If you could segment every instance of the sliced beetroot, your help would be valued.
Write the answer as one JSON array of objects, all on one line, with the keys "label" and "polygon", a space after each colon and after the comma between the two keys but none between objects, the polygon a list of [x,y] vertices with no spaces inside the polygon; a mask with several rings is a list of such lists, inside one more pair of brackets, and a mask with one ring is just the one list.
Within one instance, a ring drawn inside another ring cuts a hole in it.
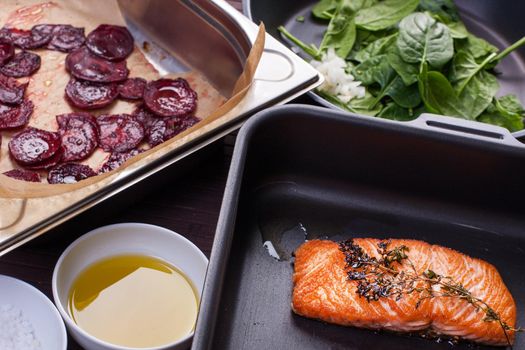
[{"label": "sliced beetroot", "polygon": [[4,65],[7,62],[14,56],[15,49],[14,51],[14,45],[10,42],[4,41],[6,42],[0,42],[0,66]]},{"label": "sliced beetroot", "polygon": [[13,169],[2,173],[5,175],[12,178],[19,180],[30,182],[41,182],[40,176],[39,173],[33,171],[21,169]]},{"label": "sliced beetroot", "polygon": [[60,134],[30,127],[29,127],[21,132],[13,136],[8,145],[10,154],[14,160],[23,165],[34,165],[52,158],[61,148],[61,143]]},{"label": "sliced beetroot", "polygon": [[31,33],[33,44],[38,47],[42,47],[50,42],[52,38],[57,25],[49,24],[39,24],[31,27]]},{"label": "sliced beetroot", "polygon": [[126,27],[113,25],[101,24],[87,36],[86,45],[92,53],[98,56],[111,61],[119,61],[124,59],[132,53],[134,46],[134,41],[132,36]]},{"label": "sliced beetroot", "polygon": [[114,82],[123,81],[127,78],[129,71],[126,65],[126,61],[115,62],[111,62],[91,54],[85,46],[68,54],[66,58],[66,68],[72,75],[79,79],[97,82]]},{"label": "sliced beetroot", "polygon": [[74,106],[81,109],[96,109],[105,107],[112,103],[118,95],[118,86],[114,83],[106,83],[108,84],[79,80],[72,77],[71,78],[66,87],[65,92],[70,103]]},{"label": "sliced beetroot", "polygon": [[63,161],[66,162],[81,160],[85,159],[94,152],[98,144],[98,126],[95,117],[88,113],[82,112],[76,112],[72,113],[59,115],[56,117],[62,141],[62,145],[64,149]]},{"label": "sliced beetroot", "polygon": [[133,149],[126,152],[113,152],[99,170],[99,174],[111,171],[117,168],[122,165],[125,161],[143,152],[143,149]]},{"label": "sliced beetroot", "polygon": [[13,104],[18,104],[22,103],[26,89],[28,84],[27,83],[19,84],[16,79],[0,74],[0,102],[4,103]]},{"label": "sliced beetroot", "polygon": [[0,130],[13,129],[25,126],[28,123],[34,107],[32,102],[28,100],[24,100],[21,105],[11,105],[0,103]]},{"label": "sliced beetroot", "polygon": [[0,41],[5,42],[11,42],[11,44],[13,40],[10,28],[4,27],[0,29]]},{"label": "sliced beetroot", "polygon": [[144,90],[147,83],[145,79],[141,78],[129,78],[121,83],[120,83],[118,87],[119,93],[122,98],[134,100],[143,98]]},{"label": "sliced beetroot", "polygon": [[154,121],[147,130],[146,133],[147,141],[150,146],[153,147],[166,141],[172,138],[178,134],[199,122],[198,118],[191,116],[182,119],[174,117],[166,118],[159,118]]},{"label": "sliced beetroot", "polygon": [[141,124],[130,115],[126,114],[120,114],[118,115],[105,115],[97,117],[97,122],[99,126],[99,145],[104,151],[111,152],[125,152],[137,147],[144,137],[144,130]]},{"label": "sliced beetroot", "polygon": [[148,109],[160,116],[167,117],[180,117],[192,113],[197,108],[197,94],[191,88],[186,80],[182,78],[176,79],[161,79],[154,81],[148,83],[144,91],[144,101]]},{"label": "sliced beetroot", "polygon": [[32,42],[31,37],[31,31],[27,30],[20,29],[14,28],[3,28],[1,33],[2,38],[10,41],[16,46],[23,48],[30,46],[31,42]]},{"label": "sliced beetroot", "polygon": [[40,56],[34,53],[26,51],[23,51],[18,53],[8,62],[0,68],[0,73],[4,74],[4,75],[17,78],[30,76],[34,73],[39,69],[41,64],[41,60]]},{"label": "sliced beetroot", "polygon": [[85,39],[84,28],[74,27],[70,25],[55,25],[52,32],[52,36],[46,47],[47,49],[60,51],[63,52],[70,52],[79,48],[84,45]]},{"label": "sliced beetroot", "polygon": [[55,153],[52,157],[46,159],[40,162],[32,164],[27,164],[23,165],[25,169],[34,170],[47,170],[55,166],[61,162],[62,160],[63,155],[64,151],[63,147],[60,147]]},{"label": "sliced beetroot", "polygon": [[0,40],[10,42],[19,47],[25,50],[29,50],[36,49],[43,46],[47,44],[51,38],[51,35],[45,35],[46,29],[43,28],[43,26],[50,26],[40,24],[35,26],[30,30],[11,28],[2,28],[0,31]]},{"label": "sliced beetroot", "polygon": [[140,122],[144,128],[146,131],[157,119],[162,118],[157,116],[150,111],[143,105],[141,104],[133,111],[132,115],[134,119]]},{"label": "sliced beetroot", "polygon": [[47,179],[50,184],[72,184],[90,177],[97,175],[93,169],[86,165],[74,163],[66,163],[58,165],[49,171]]}]

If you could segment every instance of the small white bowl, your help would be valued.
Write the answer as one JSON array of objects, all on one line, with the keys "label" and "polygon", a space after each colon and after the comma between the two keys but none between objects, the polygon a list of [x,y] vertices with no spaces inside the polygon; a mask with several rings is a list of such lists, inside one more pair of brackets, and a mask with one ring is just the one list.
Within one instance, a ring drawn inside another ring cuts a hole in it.
[{"label": "small white bowl", "polygon": [[66,350],[67,346],[67,336],[65,327],[60,315],[54,305],[44,294],[34,287],[27,283],[9,276],[0,275],[0,306],[10,306],[12,311],[18,313],[17,317],[22,320],[29,322],[35,337],[39,342],[41,350]]},{"label": "small white bowl", "polygon": [[[81,271],[95,262],[108,257],[123,254],[139,254],[159,258],[180,269],[191,281],[199,294],[200,299],[208,264],[208,259],[194,244],[182,236],[170,230],[157,226],[138,223],[124,223],[101,227],[87,233],[72,243],[61,255],[55,267],[52,280],[52,286],[54,301],[69,331],[75,340],[87,350],[128,350],[137,349],[113,344],[100,340],[86,332],[75,323],[68,312],[68,296],[72,284]],[[194,332],[175,342],[158,347],[146,348],[139,348],[143,350],[172,350],[187,349]]]}]

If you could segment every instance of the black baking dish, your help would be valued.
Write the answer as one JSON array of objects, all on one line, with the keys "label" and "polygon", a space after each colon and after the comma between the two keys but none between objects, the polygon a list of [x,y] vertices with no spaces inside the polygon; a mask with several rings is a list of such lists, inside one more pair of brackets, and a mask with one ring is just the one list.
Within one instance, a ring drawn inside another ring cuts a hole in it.
[{"label": "black baking dish", "polygon": [[[456,249],[469,255],[486,260],[497,267],[517,303],[519,325],[525,325],[525,207],[522,202],[525,197],[525,146],[516,141],[505,129],[464,121],[461,125],[449,124],[450,118],[424,115],[414,122],[403,124],[368,117],[352,118],[345,113],[317,107],[292,105],[262,111],[244,126],[238,137],[213,247],[192,349],[390,349],[449,349],[450,345],[420,338],[332,325],[294,315],[290,307],[292,284],[293,260],[290,256],[294,249],[306,239],[321,237],[338,240],[355,236],[385,238],[414,238]],[[276,260],[262,244],[271,241],[282,259]],[[454,349],[488,349],[492,348],[459,343]],[[525,335],[518,335],[514,349],[525,349]]]}]

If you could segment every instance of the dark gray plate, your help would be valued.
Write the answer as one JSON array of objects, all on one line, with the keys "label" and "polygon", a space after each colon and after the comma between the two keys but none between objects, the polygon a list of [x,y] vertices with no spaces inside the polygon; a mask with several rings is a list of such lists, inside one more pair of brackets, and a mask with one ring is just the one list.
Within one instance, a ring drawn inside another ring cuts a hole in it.
[{"label": "dark gray plate", "polygon": [[[320,108],[294,105],[262,111],[246,124],[239,134],[221,211],[192,349],[350,349],[359,350],[382,349],[450,349],[450,345],[420,338],[333,325],[295,315],[290,309],[293,268],[290,253],[307,238],[322,237],[337,240],[352,237],[401,237],[418,239],[452,248],[495,264],[517,302],[518,324],[525,325],[525,280],[523,276],[525,265],[525,186],[525,147],[506,135],[487,130],[466,134],[459,131],[435,129],[440,118],[405,124],[368,117],[351,118],[345,113]],[[272,258],[262,244],[266,241],[272,241],[283,261]],[[484,346],[460,344],[453,349],[492,349]],[[519,335],[515,349],[525,348],[525,335]],[[461,129],[469,130],[466,123]]]},{"label": "dark gray plate", "polygon": [[[520,0],[513,1],[485,0],[456,0],[461,16],[469,31],[487,40],[501,49],[507,46],[525,35],[525,22],[522,17],[525,12],[525,2]],[[293,46],[291,42],[283,38],[276,28],[283,24],[290,32],[305,42],[319,44],[326,28],[326,24],[317,20],[311,16],[311,10],[317,0],[297,0],[293,1],[273,0],[244,0],[244,13],[255,22],[263,21],[269,33],[289,46],[302,57],[311,60],[301,50]],[[498,77],[501,87],[498,95],[503,95],[511,93],[517,95],[525,105],[525,64],[523,58],[525,54],[525,47],[522,47],[519,51],[512,53],[498,65],[498,71],[502,72]],[[340,109],[313,92],[309,92],[310,97],[320,104],[333,109]],[[296,20],[299,16],[303,16],[306,20],[302,23]],[[524,135],[523,131],[513,134],[520,137]]]}]

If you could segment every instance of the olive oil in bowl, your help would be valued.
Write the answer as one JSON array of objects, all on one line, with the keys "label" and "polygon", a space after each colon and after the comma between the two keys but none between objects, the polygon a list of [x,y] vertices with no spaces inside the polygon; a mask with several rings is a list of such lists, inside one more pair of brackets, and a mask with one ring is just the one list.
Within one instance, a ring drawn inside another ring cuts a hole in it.
[{"label": "olive oil in bowl", "polygon": [[198,313],[198,296],[191,282],[181,271],[160,259],[142,255],[120,255],[101,260],[91,265],[81,272],[72,285],[69,295],[68,304],[69,312],[75,323],[88,333],[103,341],[117,345],[138,348],[162,346],[182,339],[193,331]]}]

